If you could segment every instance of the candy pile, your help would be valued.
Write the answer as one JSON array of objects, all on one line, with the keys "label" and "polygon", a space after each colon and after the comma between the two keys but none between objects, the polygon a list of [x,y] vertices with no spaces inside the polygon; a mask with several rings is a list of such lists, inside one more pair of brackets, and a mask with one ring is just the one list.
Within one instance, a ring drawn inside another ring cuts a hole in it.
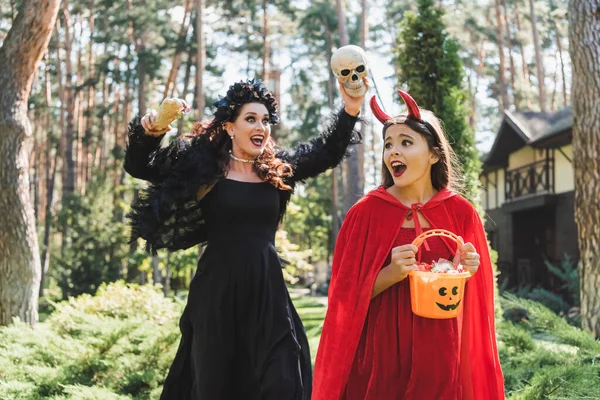
[{"label": "candy pile", "polygon": [[422,262],[417,265],[417,271],[431,272],[438,273],[460,273],[464,272],[463,266],[459,264],[456,268],[451,261],[441,258],[436,262],[435,261],[430,264]]}]

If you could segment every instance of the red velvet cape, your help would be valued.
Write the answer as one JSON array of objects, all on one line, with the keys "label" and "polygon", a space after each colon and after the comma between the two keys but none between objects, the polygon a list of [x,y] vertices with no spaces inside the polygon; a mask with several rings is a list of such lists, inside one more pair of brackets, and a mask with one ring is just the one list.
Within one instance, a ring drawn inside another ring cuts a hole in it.
[{"label": "red velvet cape", "polygon": [[[312,400],[339,400],[343,394],[354,358],[368,310],[373,286],[379,272],[391,250],[394,241],[410,208],[400,203],[381,186],[363,197],[348,213],[339,234],[334,254],[327,312],[316,358]],[[470,203],[449,190],[443,189],[418,209],[432,227],[452,231],[474,245],[481,258],[479,270],[467,283],[463,303],[461,345],[461,376],[463,399],[486,400],[504,399],[503,378],[497,351],[494,315],[494,289],[490,255],[481,219]],[[425,369],[421,371],[413,369],[412,373],[428,373]]]}]

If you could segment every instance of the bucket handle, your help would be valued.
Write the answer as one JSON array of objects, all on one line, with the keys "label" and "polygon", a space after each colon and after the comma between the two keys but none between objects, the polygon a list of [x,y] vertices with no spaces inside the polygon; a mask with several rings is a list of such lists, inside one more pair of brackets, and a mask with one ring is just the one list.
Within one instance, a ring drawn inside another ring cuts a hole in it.
[{"label": "bucket handle", "polygon": [[422,233],[413,240],[412,244],[418,247],[424,242],[427,238],[435,236],[440,236],[452,239],[461,247],[464,245],[464,241],[460,237],[453,233],[449,231],[441,229],[431,229]]},{"label": "bucket handle", "polygon": [[[449,231],[442,229],[431,229],[424,232],[418,236],[413,240],[412,244],[418,247],[428,238],[436,236],[445,237],[451,239],[458,244],[458,248],[460,248],[465,244],[461,237]],[[453,259],[453,264],[456,270],[457,266],[457,261]],[[457,257],[455,254],[455,259]],[[458,251],[454,252],[457,253]]]}]

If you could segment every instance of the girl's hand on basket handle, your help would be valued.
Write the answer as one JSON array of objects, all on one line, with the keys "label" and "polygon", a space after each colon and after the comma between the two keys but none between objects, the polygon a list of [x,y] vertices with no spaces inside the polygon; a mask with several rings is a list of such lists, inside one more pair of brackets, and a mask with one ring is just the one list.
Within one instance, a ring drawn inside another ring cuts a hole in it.
[{"label": "girl's hand on basket handle", "polygon": [[418,248],[412,244],[406,244],[398,247],[394,247],[391,252],[391,261],[388,267],[393,271],[393,276],[395,277],[396,283],[406,278],[409,271],[417,269],[416,260],[416,255]]},{"label": "girl's hand on basket handle", "polygon": [[464,268],[468,271],[473,275],[477,272],[480,264],[480,257],[475,248],[470,242],[465,244],[458,250],[460,255],[460,262]]}]

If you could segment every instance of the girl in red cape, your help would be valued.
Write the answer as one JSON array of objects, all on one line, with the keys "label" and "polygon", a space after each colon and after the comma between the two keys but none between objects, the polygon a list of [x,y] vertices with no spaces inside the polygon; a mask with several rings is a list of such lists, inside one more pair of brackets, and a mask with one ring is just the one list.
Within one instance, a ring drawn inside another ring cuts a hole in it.
[{"label": "girl in red cape", "polygon": [[[408,108],[408,114],[391,118],[382,111],[373,96],[371,104],[374,114],[383,124],[384,147],[382,173],[383,185],[365,196],[349,211],[340,231],[334,254],[328,308],[315,364],[313,400],[495,400],[504,399],[503,379],[495,337],[493,275],[488,247],[481,219],[472,205],[453,190],[457,190],[454,156],[437,118],[429,111],[421,110],[407,93],[399,91]],[[466,284],[462,313],[455,319],[429,319],[412,314],[407,274],[420,261],[431,262],[440,258],[452,260],[455,252],[461,263],[472,275]],[[462,237],[466,244],[457,250],[456,244],[440,237],[429,238],[419,249],[410,243],[424,230],[433,228],[449,230]]]}]

